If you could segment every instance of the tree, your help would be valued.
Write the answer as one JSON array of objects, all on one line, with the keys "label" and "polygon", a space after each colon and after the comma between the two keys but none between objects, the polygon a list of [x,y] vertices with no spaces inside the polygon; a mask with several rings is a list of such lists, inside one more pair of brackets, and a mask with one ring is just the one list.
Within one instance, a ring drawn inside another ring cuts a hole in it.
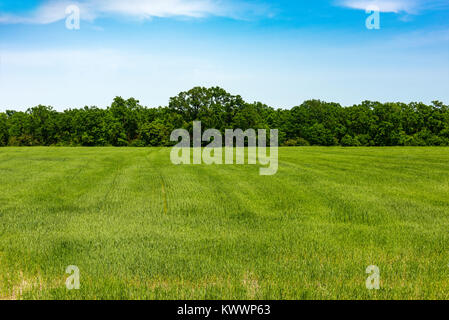
[{"label": "tree", "polygon": [[6,146],[8,143],[9,137],[8,132],[7,119],[7,115],[4,113],[0,113],[0,146]]},{"label": "tree", "polygon": [[39,106],[28,109],[26,113],[29,115],[29,132],[31,135],[35,144],[47,146],[56,143],[55,137],[54,137],[57,131],[56,122],[57,112],[51,107],[40,105]]},{"label": "tree", "polygon": [[312,145],[331,146],[336,144],[336,141],[331,131],[324,126],[324,125],[320,123],[316,123],[310,127],[305,129],[304,134],[304,138],[312,144]]},{"label": "tree", "polygon": [[8,111],[0,114],[0,146],[31,146],[42,145],[93,146],[169,146],[173,144],[170,140],[170,134],[175,129],[186,129],[192,133],[193,120],[201,120],[203,130],[214,128],[224,133],[225,129],[279,129],[279,145],[297,146],[302,145],[385,146],[408,145],[425,145],[438,146],[449,145],[449,107],[440,101],[433,101],[431,105],[415,102],[407,104],[401,103],[385,103],[365,101],[360,104],[344,108],[340,104],[314,100],[309,100],[289,110],[275,109],[260,102],[246,103],[240,95],[233,95],[218,87],[207,88],[195,87],[170,99],[168,107],[149,108],[141,106],[137,99],[116,97],[108,108],[87,107],[56,112],[52,107],[39,105],[24,112]]},{"label": "tree", "polygon": [[202,120],[204,127],[214,128],[223,131],[231,126],[236,113],[246,105],[241,96],[234,96],[219,87],[208,88],[200,87],[196,87],[186,92],[182,92],[175,97],[170,98],[169,107],[170,110],[181,115],[185,122],[190,123],[196,120]]},{"label": "tree", "polygon": [[[110,107],[109,110],[111,114],[118,124],[114,128],[121,131],[116,133],[118,135],[118,139],[127,141],[128,143],[137,138],[137,134],[139,119],[139,115],[141,107],[139,104],[139,101],[132,98],[125,100],[120,97],[116,97]],[[118,128],[118,125],[121,126],[121,129]]]},{"label": "tree", "polygon": [[170,139],[170,135],[173,129],[171,128],[160,119],[156,119],[156,120],[150,123],[143,126],[140,133],[142,141],[148,146],[168,146],[171,144]]}]

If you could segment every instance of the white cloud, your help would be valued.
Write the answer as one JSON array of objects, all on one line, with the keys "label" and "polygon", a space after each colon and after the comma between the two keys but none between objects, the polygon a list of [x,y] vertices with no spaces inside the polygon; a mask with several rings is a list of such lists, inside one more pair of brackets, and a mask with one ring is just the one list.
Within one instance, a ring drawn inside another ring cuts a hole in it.
[{"label": "white cloud", "polygon": [[341,6],[350,8],[355,9],[366,10],[371,7],[375,6],[379,8],[381,12],[401,13],[416,14],[422,11],[429,10],[435,10],[447,8],[449,7],[449,2],[446,0],[435,0],[431,1],[423,0],[337,0],[337,4]]},{"label": "white cloud", "polygon": [[20,15],[14,15],[0,12],[0,23],[7,24],[15,24],[19,23],[30,24],[47,24],[62,20],[66,18],[65,8],[70,5],[76,5],[80,8],[81,14],[81,19],[90,21],[103,16],[119,15],[139,19],[150,19],[153,17],[183,17],[198,18],[210,16],[219,16],[244,19],[246,15],[259,15],[267,9],[258,6],[254,6],[246,3],[235,4],[234,1],[210,0],[130,0],[126,1],[120,0],[80,0],[76,1],[60,0],[46,0],[43,4],[34,11]]},{"label": "white cloud", "polygon": [[207,15],[220,14],[221,10],[218,4],[209,0],[197,0],[193,1],[177,0],[152,0],[148,1],[136,0],[131,0],[129,1],[100,1],[98,11],[128,15],[141,18],[178,16],[197,17],[202,17]]},{"label": "white cloud", "polygon": [[411,13],[416,12],[418,3],[414,0],[343,0],[339,2],[339,4],[346,7],[355,9],[366,10],[369,8],[374,6],[379,8],[381,12],[392,12],[396,13],[403,12]]},{"label": "white cloud", "polygon": [[6,14],[0,13],[0,23],[9,24],[48,24],[65,19],[66,15],[65,11],[67,7],[71,4],[78,5],[82,13],[84,20],[90,20],[94,18],[89,1],[76,2],[62,1],[55,1],[51,0],[46,2],[36,9],[35,11],[26,13],[22,15],[18,15]]}]

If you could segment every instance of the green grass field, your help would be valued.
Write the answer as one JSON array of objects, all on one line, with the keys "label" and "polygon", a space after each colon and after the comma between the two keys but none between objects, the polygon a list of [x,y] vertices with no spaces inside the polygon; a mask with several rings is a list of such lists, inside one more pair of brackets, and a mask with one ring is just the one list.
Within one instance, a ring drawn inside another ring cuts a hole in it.
[{"label": "green grass field", "polygon": [[[416,299],[449,299],[449,148],[280,148],[279,172],[274,176],[259,176],[259,166],[173,166],[170,161],[170,149],[94,148],[2,148],[0,155],[0,298],[7,299]],[[66,268],[71,264],[80,268],[81,289],[68,291],[65,286]],[[379,266],[381,274],[381,290],[367,290],[365,269],[371,265]]]}]

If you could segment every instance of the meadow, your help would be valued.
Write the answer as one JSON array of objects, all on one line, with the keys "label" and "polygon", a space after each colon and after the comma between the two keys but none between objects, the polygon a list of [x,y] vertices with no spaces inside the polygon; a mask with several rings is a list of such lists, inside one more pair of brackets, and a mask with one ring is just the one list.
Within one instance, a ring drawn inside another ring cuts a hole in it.
[{"label": "meadow", "polygon": [[[259,166],[242,165],[212,166],[203,165],[177,166],[170,163],[170,148],[11,148],[0,148],[0,299],[449,299],[449,148],[351,148],[329,147],[280,148],[279,171],[275,176],[259,176]],[[366,268],[372,264],[380,268],[381,290],[366,290]],[[65,283],[68,265],[76,265],[80,271],[80,290],[67,290]]]}]

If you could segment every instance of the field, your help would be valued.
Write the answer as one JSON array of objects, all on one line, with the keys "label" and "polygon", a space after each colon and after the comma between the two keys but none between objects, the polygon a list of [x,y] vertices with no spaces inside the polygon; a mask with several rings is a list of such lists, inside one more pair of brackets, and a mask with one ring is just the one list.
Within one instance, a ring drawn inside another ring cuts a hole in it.
[{"label": "field", "polygon": [[[311,148],[280,148],[279,172],[274,176],[259,176],[259,166],[173,166],[170,161],[170,148],[0,148],[0,298],[5,299],[432,299],[449,299],[449,148]],[[371,265],[380,267],[381,290],[366,290],[366,268]],[[67,290],[65,283],[68,265],[76,265],[80,271],[80,290]]]}]

